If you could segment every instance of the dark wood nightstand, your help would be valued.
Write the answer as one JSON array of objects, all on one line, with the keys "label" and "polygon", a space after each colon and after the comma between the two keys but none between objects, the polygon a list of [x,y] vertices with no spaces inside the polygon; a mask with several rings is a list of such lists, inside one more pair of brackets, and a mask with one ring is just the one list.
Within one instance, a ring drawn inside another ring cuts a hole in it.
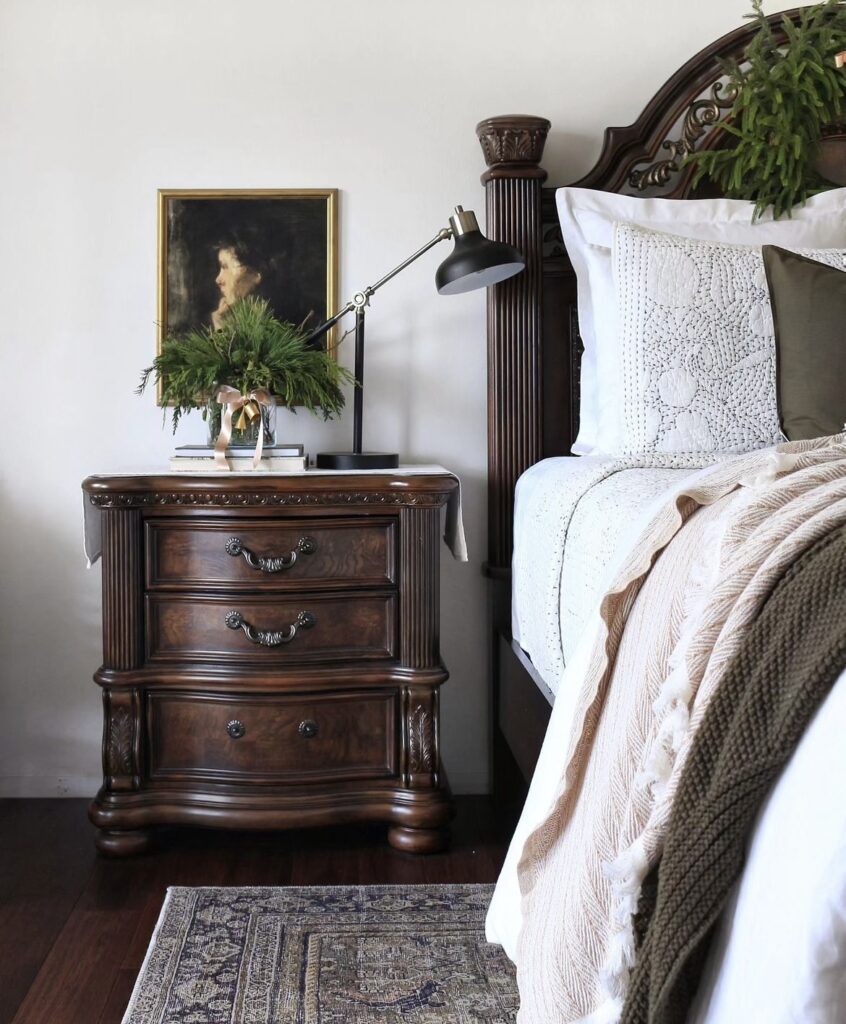
[{"label": "dark wood nightstand", "polygon": [[104,783],[89,811],[101,852],[131,854],[147,847],[152,825],[169,824],[271,829],[365,820],[387,821],[391,845],[418,854],[444,848],[452,805],[439,754],[439,687],[448,677],[439,652],[439,513],[458,484],[449,474],[405,475],[401,469],[391,474],[353,475],[310,473],[300,476],[105,476],[88,478],[83,485],[87,500],[101,512],[103,568],[103,664],[94,677],[104,692]]}]

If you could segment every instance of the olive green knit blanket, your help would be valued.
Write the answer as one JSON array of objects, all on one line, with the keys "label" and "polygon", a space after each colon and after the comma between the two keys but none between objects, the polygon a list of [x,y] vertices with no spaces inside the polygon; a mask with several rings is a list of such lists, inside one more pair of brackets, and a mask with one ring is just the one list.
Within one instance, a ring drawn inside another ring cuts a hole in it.
[{"label": "olive green knit blanket", "polygon": [[796,747],[806,727],[846,665],[846,527],[840,527],[807,551],[788,571],[772,593],[714,695],[696,737],[680,781],[661,860],[643,884],[636,923],[639,945],[622,1016],[622,1024],[685,1024],[716,923],[743,868],[747,842],[765,798]]}]

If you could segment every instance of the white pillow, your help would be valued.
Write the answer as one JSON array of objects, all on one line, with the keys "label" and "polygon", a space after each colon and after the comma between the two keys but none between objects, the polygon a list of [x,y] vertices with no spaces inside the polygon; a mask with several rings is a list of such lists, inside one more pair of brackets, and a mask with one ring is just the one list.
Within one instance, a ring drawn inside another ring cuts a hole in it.
[{"label": "white pillow", "polygon": [[622,449],[619,319],[612,269],[613,224],[624,222],[668,232],[682,237],[745,245],[777,244],[789,250],[846,247],[846,189],[834,189],[816,196],[794,211],[792,218],[773,221],[769,215],[752,225],[752,203],[736,200],[673,200],[627,196],[572,187],[557,189],[556,198],[563,239],[577,276],[580,333],[585,346],[581,374],[581,418],[578,438],[572,449],[574,454],[613,453]]},{"label": "white pillow", "polygon": [[[651,452],[742,452],[784,441],[779,425],[776,384],[776,353],[771,306],[760,248],[692,240],[618,223],[615,228],[613,259],[614,277],[621,320],[620,345],[622,396],[622,453]],[[842,270],[846,269],[846,250],[801,250],[802,254]]]}]

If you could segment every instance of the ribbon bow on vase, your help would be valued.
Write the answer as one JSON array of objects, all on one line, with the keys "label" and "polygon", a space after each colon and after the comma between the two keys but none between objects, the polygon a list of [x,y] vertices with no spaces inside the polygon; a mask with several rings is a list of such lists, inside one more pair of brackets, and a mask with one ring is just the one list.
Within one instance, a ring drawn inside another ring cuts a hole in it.
[{"label": "ribbon bow on vase", "polygon": [[216,402],[224,407],[220,431],[215,442],[214,460],[219,469],[230,470],[225,455],[231,439],[233,424],[233,416],[238,413],[233,426],[243,431],[258,418],[259,424],[255,449],[252,462],[252,468],[257,469],[261,461],[264,441],[264,432],[262,407],[271,409],[275,401],[266,389],[254,389],[245,395],[236,388],[226,385],[220,385],[216,393]]}]

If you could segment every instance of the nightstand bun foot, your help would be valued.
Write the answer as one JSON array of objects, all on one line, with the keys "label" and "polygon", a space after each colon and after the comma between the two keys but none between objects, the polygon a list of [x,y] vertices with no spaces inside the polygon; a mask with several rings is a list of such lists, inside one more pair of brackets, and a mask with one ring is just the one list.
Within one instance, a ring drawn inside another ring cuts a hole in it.
[{"label": "nightstand bun foot", "polygon": [[388,841],[391,846],[401,851],[418,854],[426,854],[440,852],[447,848],[450,834],[448,827],[436,828],[413,828],[402,826],[391,826],[388,831]]},{"label": "nightstand bun foot", "polygon": [[96,848],[102,855],[110,857],[120,857],[137,855],[148,851],[152,847],[153,836],[151,831],[146,829],[124,830],[117,830],[99,829],[95,839]]}]

